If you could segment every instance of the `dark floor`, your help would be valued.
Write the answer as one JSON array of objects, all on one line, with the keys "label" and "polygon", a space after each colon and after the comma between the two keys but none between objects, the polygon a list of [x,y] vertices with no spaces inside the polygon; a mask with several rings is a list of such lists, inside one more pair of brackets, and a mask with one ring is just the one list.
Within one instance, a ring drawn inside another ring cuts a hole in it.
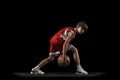
[{"label": "dark floor", "polygon": [[107,73],[105,72],[91,72],[87,75],[82,74],[70,73],[47,73],[44,75],[36,75],[25,72],[24,73],[20,72],[16,72],[12,74],[14,79],[18,79],[16,80],[23,79],[43,79],[41,80],[45,79],[46,80],[51,79],[55,79],[59,80],[60,78],[60,80],[64,78],[71,79],[90,79],[88,80],[94,79],[101,80],[106,79]]}]

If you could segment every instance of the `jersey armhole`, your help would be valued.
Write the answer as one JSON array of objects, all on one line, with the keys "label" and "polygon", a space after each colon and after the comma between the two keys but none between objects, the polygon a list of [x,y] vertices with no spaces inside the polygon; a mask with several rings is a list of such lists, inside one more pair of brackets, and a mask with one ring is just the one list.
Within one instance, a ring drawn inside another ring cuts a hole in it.
[{"label": "jersey armhole", "polygon": [[75,32],[71,30],[67,30],[67,33],[70,32],[74,33]]}]

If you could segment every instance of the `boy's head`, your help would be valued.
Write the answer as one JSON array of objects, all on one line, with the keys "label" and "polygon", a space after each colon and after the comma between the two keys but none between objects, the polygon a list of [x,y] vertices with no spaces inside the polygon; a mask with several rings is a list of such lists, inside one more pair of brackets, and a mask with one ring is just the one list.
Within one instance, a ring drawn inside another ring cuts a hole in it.
[{"label": "boy's head", "polygon": [[76,29],[79,34],[83,34],[84,32],[88,30],[88,27],[86,23],[82,21],[80,22],[78,22],[76,26]]}]

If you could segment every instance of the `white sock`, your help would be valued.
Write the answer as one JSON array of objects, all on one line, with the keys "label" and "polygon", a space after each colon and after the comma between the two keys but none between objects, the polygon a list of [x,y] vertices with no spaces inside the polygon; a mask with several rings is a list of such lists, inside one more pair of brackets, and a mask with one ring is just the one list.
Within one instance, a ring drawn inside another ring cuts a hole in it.
[{"label": "white sock", "polygon": [[41,69],[39,68],[41,67],[38,66],[34,67],[34,69]]},{"label": "white sock", "polygon": [[83,73],[88,74],[82,67],[81,65],[77,65],[77,70]]},{"label": "white sock", "polygon": [[81,64],[77,65],[77,69],[82,69],[81,65],[79,65]]}]

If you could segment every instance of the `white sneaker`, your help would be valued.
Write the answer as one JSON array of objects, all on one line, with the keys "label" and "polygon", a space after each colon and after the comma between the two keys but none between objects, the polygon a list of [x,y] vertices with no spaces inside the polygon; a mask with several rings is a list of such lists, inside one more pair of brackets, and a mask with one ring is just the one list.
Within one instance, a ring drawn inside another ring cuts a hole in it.
[{"label": "white sneaker", "polygon": [[39,69],[35,69],[33,67],[30,73],[31,74],[44,74],[44,72]]},{"label": "white sneaker", "polygon": [[89,73],[82,68],[77,68],[76,72],[77,71],[76,73],[82,73],[87,75]]}]

